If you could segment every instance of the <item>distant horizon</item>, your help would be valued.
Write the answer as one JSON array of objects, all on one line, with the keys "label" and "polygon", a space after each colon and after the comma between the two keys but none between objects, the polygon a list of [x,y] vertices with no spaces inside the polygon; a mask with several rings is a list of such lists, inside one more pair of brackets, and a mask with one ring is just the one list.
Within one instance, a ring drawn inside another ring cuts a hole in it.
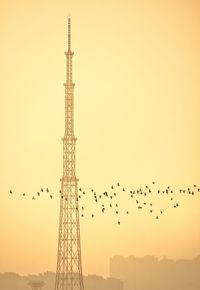
[{"label": "distant horizon", "polygon": [[[146,257],[151,257],[157,259],[158,263],[159,262],[163,260],[167,260],[175,262],[180,261],[192,261],[198,258],[200,258],[200,252],[199,255],[196,256],[192,258],[180,258],[176,259],[170,258],[164,255],[161,257],[149,254],[146,254],[142,256],[136,256],[133,254],[126,256],[116,254],[109,258],[109,263],[112,258],[122,258],[127,259],[132,257],[138,259],[143,259]],[[56,271],[52,270],[46,270],[42,272],[38,272],[26,273],[27,272],[22,273],[13,271],[10,271],[0,272],[0,274],[15,274],[23,277],[30,276],[34,276],[43,275],[47,273],[57,274],[56,273]],[[95,276],[102,277],[105,279],[111,277],[108,275],[106,276],[99,273],[84,273],[84,270],[83,272],[83,276],[87,277],[88,276]]]}]

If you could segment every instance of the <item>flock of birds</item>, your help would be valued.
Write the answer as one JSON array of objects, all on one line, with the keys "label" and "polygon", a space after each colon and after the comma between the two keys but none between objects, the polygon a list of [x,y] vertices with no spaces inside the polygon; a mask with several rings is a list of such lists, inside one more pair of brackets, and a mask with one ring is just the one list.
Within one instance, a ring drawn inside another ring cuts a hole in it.
[{"label": "flock of birds", "polygon": [[[158,195],[165,195],[169,196],[170,204],[173,208],[177,208],[181,205],[175,199],[174,193],[177,193],[177,191],[173,190],[169,185],[164,189],[155,189],[150,186],[146,185],[143,189],[139,188],[134,190],[128,190],[123,187],[119,182],[115,185],[111,185],[110,190],[97,193],[94,189],[90,189],[90,193],[92,197],[95,204],[100,205],[100,210],[103,215],[108,209],[112,209],[115,215],[118,216],[122,213],[129,216],[130,210],[122,208],[120,202],[120,197],[125,198],[120,194],[122,193],[127,193],[127,197],[133,200],[137,209],[141,210],[145,208],[154,218],[158,220],[162,214],[166,211],[162,209],[158,211],[154,210],[153,203],[148,201],[141,200],[141,197],[151,196],[152,193],[156,193]],[[196,195],[194,194],[200,193],[200,188],[196,185],[192,185],[194,186],[182,189],[177,189],[180,194]],[[49,198],[52,199],[54,195],[50,192],[49,188],[41,188],[36,194],[31,197],[33,201],[38,197],[45,193],[49,194]],[[88,192],[79,187],[77,197],[77,201],[82,202],[84,196],[88,197]],[[80,213],[81,217],[85,217],[85,206],[81,204],[80,207],[81,212]],[[62,199],[65,199],[67,202],[67,197],[63,195],[60,189],[59,193]],[[95,217],[95,213],[93,211],[90,215],[92,219]],[[22,193],[23,198],[27,196],[26,193]],[[117,224],[120,225],[121,223],[120,219],[118,219]],[[14,192],[11,188],[10,192],[11,196]],[[155,186],[155,182],[153,180],[152,185]],[[121,192],[119,194],[119,189]]]}]

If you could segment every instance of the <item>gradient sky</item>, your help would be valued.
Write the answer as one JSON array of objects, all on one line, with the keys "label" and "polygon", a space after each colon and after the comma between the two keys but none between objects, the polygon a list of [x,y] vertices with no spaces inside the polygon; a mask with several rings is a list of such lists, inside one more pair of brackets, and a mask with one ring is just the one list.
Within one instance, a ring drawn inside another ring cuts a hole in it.
[{"label": "gradient sky", "polygon": [[[109,189],[110,185],[118,181],[128,189],[144,186],[155,180],[157,187],[187,187],[194,184],[200,184],[200,116],[199,112],[200,102],[199,61],[200,41],[200,2],[196,0],[112,0],[34,1],[16,0],[10,1],[0,0],[0,7],[0,81],[0,120],[1,140],[0,163],[0,272],[13,271],[20,273],[36,273],[48,270],[56,271],[56,263],[59,203],[58,193],[52,201],[46,195],[35,202],[31,200],[32,195],[42,187],[48,186],[53,192],[58,192],[62,173],[62,145],[61,138],[64,133],[64,111],[65,51],[67,44],[67,18],[70,12],[72,21],[73,79],[75,83],[75,134],[77,138],[77,174],[79,185],[87,190],[94,188],[98,191]],[[164,255],[170,258],[192,258],[200,254],[200,196],[191,197],[178,197],[180,205],[178,211],[168,207],[167,200],[153,197],[153,202],[159,207],[167,208],[167,212],[158,222],[148,214],[134,211],[128,216],[121,216],[122,224],[119,228],[113,215],[97,215],[95,221],[88,217],[81,220],[81,232],[83,272],[108,275],[109,258],[114,254],[143,256],[148,253],[160,257]],[[86,198],[84,203],[89,212],[96,210],[90,199]],[[121,196],[124,209],[131,204]],[[11,187],[16,194],[12,197],[8,193]],[[21,198],[24,191],[29,196],[25,199]]]}]

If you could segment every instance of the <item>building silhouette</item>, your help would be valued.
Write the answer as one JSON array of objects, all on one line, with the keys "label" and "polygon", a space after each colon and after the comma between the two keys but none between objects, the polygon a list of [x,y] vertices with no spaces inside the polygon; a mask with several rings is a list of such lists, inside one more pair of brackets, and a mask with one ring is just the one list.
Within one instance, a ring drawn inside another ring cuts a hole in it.
[{"label": "building silhouette", "polygon": [[[42,274],[36,275],[21,276],[17,274],[13,273],[0,273],[0,290],[30,290],[30,286],[28,285],[29,281],[42,280],[45,284],[42,290],[54,290],[55,284],[55,273],[49,271]],[[84,289],[87,290],[123,290],[123,283],[119,279],[109,278],[106,279],[100,276],[94,275],[83,276],[84,284]]]},{"label": "building silhouette", "polygon": [[45,284],[44,281],[43,281],[33,280],[35,281],[31,281],[27,284],[31,287],[32,290],[42,290],[42,288]]},{"label": "building silhouette", "polygon": [[160,260],[153,256],[145,256],[140,258],[133,256],[125,257],[119,256],[115,256],[110,259],[110,276],[122,280],[124,285],[124,290],[192,290],[200,290],[200,256],[199,256],[192,260],[187,260],[181,259],[174,261],[165,257]]}]

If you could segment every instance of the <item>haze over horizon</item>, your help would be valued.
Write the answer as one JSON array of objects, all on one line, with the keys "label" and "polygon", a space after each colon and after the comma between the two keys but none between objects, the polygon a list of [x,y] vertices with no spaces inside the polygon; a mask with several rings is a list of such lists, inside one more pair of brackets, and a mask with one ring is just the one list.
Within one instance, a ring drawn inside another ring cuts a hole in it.
[{"label": "haze over horizon", "polygon": [[[67,48],[67,18],[70,11],[72,26],[73,73],[75,105],[74,109],[75,133],[77,137],[77,176],[79,180],[78,186],[89,191],[93,188],[98,192],[109,191],[112,184],[116,186],[117,182],[128,190],[142,187],[155,181],[157,188],[165,188],[169,185],[173,188],[185,188],[195,185],[200,186],[200,133],[199,129],[200,119],[199,113],[200,101],[199,63],[200,2],[196,0],[173,1],[169,0],[117,1],[111,0],[37,1],[16,0],[11,2],[3,0],[0,4],[0,59],[1,63],[0,80],[0,114],[1,118],[0,185],[0,272],[35,273],[43,272],[47,269],[55,272],[57,249],[60,179],[62,175],[62,139],[64,131],[64,87],[66,66],[64,52]],[[176,210],[170,207],[158,222],[151,218],[148,212],[132,210],[130,216],[123,216],[120,228],[114,221],[114,214],[98,214],[93,220],[89,215],[81,220],[81,236],[83,271],[85,275],[94,273],[108,277],[108,268],[109,258],[116,254],[127,256],[134,252],[136,256],[152,255],[161,258],[165,256],[174,259],[192,259],[200,254],[200,195],[190,196],[178,196],[180,207]],[[48,195],[34,201],[30,198],[42,187],[48,187],[55,196],[51,201]],[[166,199],[153,196],[147,200],[156,204],[157,208],[166,208]],[[86,198],[83,205],[88,209],[94,209],[90,198]],[[120,193],[124,209],[132,206]],[[12,198],[9,194],[10,188],[14,192]],[[25,191],[28,198],[21,197]]]}]

